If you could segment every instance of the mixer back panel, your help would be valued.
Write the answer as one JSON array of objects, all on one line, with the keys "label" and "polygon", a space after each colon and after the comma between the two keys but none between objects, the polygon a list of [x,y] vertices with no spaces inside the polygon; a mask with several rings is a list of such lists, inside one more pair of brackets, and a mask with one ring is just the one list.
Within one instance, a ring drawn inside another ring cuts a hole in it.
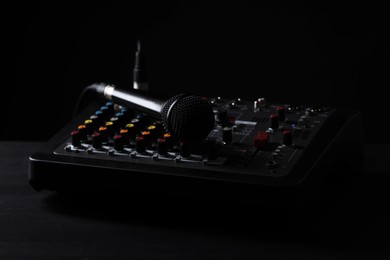
[{"label": "mixer back panel", "polygon": [[360,114],[356,112],[320,107],[268,103],[263,97],[252,101],[219,97],[205,97],[213,108],[216,121],[215,127],[204,141],[195,144],[190,142],[180,142],[165,131],[160,119],[146,113],[102,100],[95,100],[71,122],[62,129],[39,151],[30,157],[29,182],[37,190],[87,190],[91,188],[102,190],[107,188],[159,190],[194,193],[211,193],[223,196],[231,195],[258,196],[252,194],[275,192],[279,195],[281,191],[307,187],[313,190],[333,164],[342,161],[358,169],[363,153],[361,148],[362,140]]}]

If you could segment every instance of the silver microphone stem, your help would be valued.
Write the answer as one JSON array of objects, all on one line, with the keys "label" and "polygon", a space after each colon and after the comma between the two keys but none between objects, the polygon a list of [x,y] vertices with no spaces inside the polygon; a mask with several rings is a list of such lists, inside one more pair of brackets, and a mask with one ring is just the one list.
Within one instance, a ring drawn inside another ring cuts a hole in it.
[{"label": "silver microphone stem", "polygon": [[136,91],[123,91],[111,85],[106,85],[103,92],[104,97],[118,104],[138,109],[147,113],[150,113],[156,116],[161,116],[161,109],[165,101],[159,100],[151,97],[147,94],[143,94],[142,92]]}]

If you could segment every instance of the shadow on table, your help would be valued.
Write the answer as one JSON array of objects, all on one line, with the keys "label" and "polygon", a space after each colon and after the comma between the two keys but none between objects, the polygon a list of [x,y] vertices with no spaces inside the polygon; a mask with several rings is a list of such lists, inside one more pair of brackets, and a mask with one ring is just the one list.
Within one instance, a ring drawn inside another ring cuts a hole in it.
[{"label": "shadow on table", "polygon": [[95,218],[106,221],[167,227],[172,229],[176,229],[255,239],[266,242],[295,244],[355,251],[374,252],[384,247],[390,237],[390,204],[388,199],[390,194],[390,176],[373,172],[365,172],[348,182],[329,184],[319,200],[313,205],[297,211],[252,204],[227,201],[144,193],[108,194],[92,194],[80,196],[66,196],[55,194],[45,198],[44,202],[49,210],[57,214],[63,214],[86,218]]}]

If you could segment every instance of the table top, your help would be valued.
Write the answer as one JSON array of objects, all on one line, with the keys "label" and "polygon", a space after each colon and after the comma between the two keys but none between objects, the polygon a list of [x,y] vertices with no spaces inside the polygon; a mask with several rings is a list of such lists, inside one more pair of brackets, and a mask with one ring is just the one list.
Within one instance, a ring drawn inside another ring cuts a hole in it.
[{"label": "table top", "polygon": [[248,205],[230,202],[205,201],[201,199],[130,194],[124,198],[114,198],[110,196],[86,196],[82,198],[62,197],[54,192],[46,191],[36,192],[28,183],[27,178],[29,161],[28,157],[42,146],[43,142],[0,141],[0,259],[63,259],[214,259],[322,259],[354,257],[354,259],[390,259],[390,225],[389,194],[390,175],[386,168],[388,146],[378,145],[368,145],[366,158],[368,163],[362,174],[349,185],[340,188],[346,191],[326,214],[302,221],[290,216],[286,212],[267,209],[257,205]]}]

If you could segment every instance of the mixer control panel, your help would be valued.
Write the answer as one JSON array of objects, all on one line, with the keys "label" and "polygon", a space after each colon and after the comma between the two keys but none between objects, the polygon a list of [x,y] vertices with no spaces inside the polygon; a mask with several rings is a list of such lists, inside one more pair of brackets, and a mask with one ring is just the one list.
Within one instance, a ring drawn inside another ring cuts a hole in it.
[{"label": "mixer control panel", "polygon": [[[64,189],[75,184],[86,183],[104,186],[106,181],[121,184],[128,182],[136,185],[138,178],[144,179],[151,183],[160,181],[165,178],[171,180],[202,180],[214,182],[245,184],[272,187],[295,187],[305,182],[308,177],[319,175],[316,171],[326,165],[343,160],[351,162],[359,158],[361,152],[358,148],[360,143],[359,134],[360,114],[353,111],[347,111],[330,108],[287,104],[275,104],[263,98],[248,101],[240,98],[210,97],[203,97],[212,107],[215,118],[214,128],[203,141],[195,142],[187,142],[176,139],[164,126],[159,117],[105,100],[95,100],[46,144],[44,148],[30,157],[30,184],[37,190],[47,189],[52,190]],[[198,122],[194,122],[195,129]]]}]

